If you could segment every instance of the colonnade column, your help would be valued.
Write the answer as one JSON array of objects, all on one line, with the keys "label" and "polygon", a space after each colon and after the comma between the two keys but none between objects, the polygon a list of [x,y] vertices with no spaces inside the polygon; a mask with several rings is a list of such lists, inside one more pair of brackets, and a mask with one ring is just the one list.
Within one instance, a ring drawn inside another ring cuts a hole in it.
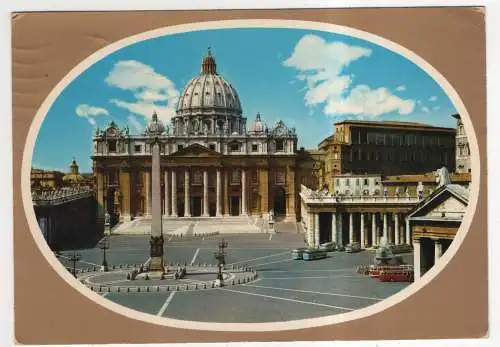
[{"label": "colonnade column", "polygon": [[164,216],[168,217],[169,215],[170,217],[170,198],[171,200],[170,194],[169,173],[167,169],[166,169],[164,173],[164,188],[165,192],[164,201]]},{"label": "colonnade column", "polygon": [[399,221],[399,217],[398,213],[394,213],[394,227],[395,233],[394,231],[395,239],[395,244],[398,245],[400,244],[399,233],[400,235]]},{"label": "colonnade column", "polygon": [[247,215],[247,206],[246,206],[247,190],[246,170],[242,169],[241,173],[242,193],[241,203],[242,211],[242,215]]},{"label": "colonnade column", "polygon": [[388,243],[389,239],[388,241],[388,236],[387,219],[387,213],[384,212],[383,215],[383,236]]},{"label": "colonnade column", "polygon": [[349,243],[351,243],[351,245],[354,241],[354,236],[353,219],[353,213],[349,213]]},{"label": "colonnade column", "polygon": [[421,277],[421,249],[420,240],[414,240],[413,243],[414,264],[414,281],[415,281]]},{"label": "colonnade column", "polygon": [[336,212],[333,212],[332,215],[332,219],[331,226],[332,224],[331,238],[332,242],[338,243],[337,242],[337,223]]},{"label": "colonnade column", "polygon": [[376,222],[376,213],[372,213],[372,246],[373,246],[379,243],[377,243]]},{"label": "colonnade column", "polygon": [[364,218],[364,214],[362,211],[360,214],[360,244],[361,248],[365,248],[365,233]]},{"label": "colonnade column", "polygon": [[229,179],[228,175],[229,175],[227,168],[225,171],[224,169],[224,189],[223,196],[224,214],[225,216],[229,216],[229,204],[228,197],[229,183]]},{"label": "colonnade column", "polygon": [[410,222],[407,216],[406,221],[406,235],[405,240],[406,238],[406,244],[410,245],[411,244],[410,233]]},{"label": "colonnade column", "polygon": [[171,204],[172,212],[171,216],[173,217],[177,217],[178,216],[177,207],[177,178],[176,171],[172,169],[171,178],[171,184],[172,188],[171,199]]},{"label": "colonnade column", "polygon": [[308,213],[308,225],[309,223],[308,230],[308,246],[313,248],[315,239],[314,234],[315,231],[314,226],[314,213]]},{"label": "colonnade column", "polygon": [[319,217],[319,213],[314,213],[314,232],[315,240],[314,247],[318,248],[320,243],[320,228]]},{"label": "colonnade column", "polygon": [[184,187],[184,217],[189,217],[191,216],[190,209],[190,175],[189,168],[185,168]]},{"label": "colonnade column", "polygon": [[435,240],[434,241],[434,264],[436,264],[441,256],[442,256],[442,245],[441,240],[437,239]]},{"label": "colonnade column", "polygon": [[216,216],[218,217],[222,216],[222,211],[221,196],[222,190],[221,171],[218,167],[217,169],[216,176]]},{"label": "colonnade column", "polygon": [[208,190],[208,171],[206,168],[203,173],[203,215],[204,217],[208,217],[209,215]]},{"label": "colonnade column", "polygon": [[337,218],[339,227],[338,229],[338,233],[340,237],[338,241],[339,241],[339,243],[343,244],[343,213],[339,213]]}]

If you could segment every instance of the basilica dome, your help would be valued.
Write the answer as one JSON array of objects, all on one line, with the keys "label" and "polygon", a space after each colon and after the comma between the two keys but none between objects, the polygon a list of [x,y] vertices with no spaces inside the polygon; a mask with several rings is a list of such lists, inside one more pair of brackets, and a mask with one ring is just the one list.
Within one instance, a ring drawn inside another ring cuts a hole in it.
[{"label": "basilica dome", "polygon": [[207,54],[202,61],[200,74],[189,81],[186,85],[179,99],[177,107],[177,116],[204,115],[212,115],[217,114],[221,115],[241,117],[242,112],[240,100],[234,87],[221,76],[217,73],[215,60],[209,49]]}]

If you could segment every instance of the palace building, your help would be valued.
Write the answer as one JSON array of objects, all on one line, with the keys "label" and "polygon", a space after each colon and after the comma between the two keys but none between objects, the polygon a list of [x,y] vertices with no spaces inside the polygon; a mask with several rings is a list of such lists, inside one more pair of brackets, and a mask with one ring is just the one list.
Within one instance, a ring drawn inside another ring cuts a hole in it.
[{"label": "palace building", "polygon": [[340,174],[369,174],[392,175],[411,173],[424,173],[429,172],[444,165],[451,171],[455,171],[455,140],[456,130],[452,128],[435,127],[420,123],[409,122],[344,120],[335,124],[333,134],[322,141],[319,145],[319,149],[325,153],[325,159],[322,183],[333,189],[334,185],[333,177]]},{"label": "palace building", "polygon": [[302,151],[297,151],[297,136],[294,128],[289,128],[281,120],[272,126],[265,125],[259,113],[248,127],[236,89],[217,72],[216,62],[210,51],[202,60],[200,73],[187,83],[179,99],[175,116],[167,127],[162,124],[155,112],[143,135],[131,135],[127,126],[121,129],[112,121],[105,130],[97,129],[93,138],[93,151],[92,155],[97,201],[100,207],[99,218],[106,212],[124,222],[138,216],[149,216],[151,212],[151,169],[152,161],[150,139],[159,133],[162,177],[162,209],[164,217],[180,217],[267,216],[272,209],[275,215],[283,215],[295,221],[298,205],[297,199],[300,182],[309,183],[314,161]]}]

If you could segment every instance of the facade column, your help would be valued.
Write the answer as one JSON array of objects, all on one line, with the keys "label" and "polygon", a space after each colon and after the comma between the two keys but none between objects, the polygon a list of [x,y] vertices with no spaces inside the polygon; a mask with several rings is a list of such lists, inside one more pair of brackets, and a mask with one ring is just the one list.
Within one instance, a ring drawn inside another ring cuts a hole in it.
[{"label": "facade column", "polygon": [[413,245],[414,263],[414,281],[418,280],[421,276],[421,249],[420,240],[417,239],[413,241]]},{"label": "facade column", "polygon": [[389,243],[388,236],[387,219],[387,214],[385,211],[383,214],[383,235],[388,245]]},{"label": "facade column", "polygon": [[216,177],[216,216],[218,217],[222,216],[222,206],[221,202],[222,190],[222,185],[221,172],[220,168],[217,168]]},{"label": "facade column", "polygon": [[98,222],[104,222],[105,215],[104,196],[104,176],[102,172],[102,169],[98,168],[97,171],[97,218]]},{"label": "facade column", "polygon": [[225,169],[224,172],[224,185],[223,196],[224,212],[224,216],[229,216],[229,200],[228,202],[229,196],[228,198],[229,184],[228,169]]},{"label": "facade column", "polygon": [[131,199],[130,195],[131,191],[130,186],[130,171],[128,167],[121,167],[119,174],[119,182],[121,197],[121,201],[120,206],[121,210],[120,213],[122,218],[123,216],[123,221],[127,222],[131,220],[130,207]]},{"label": "facade column", "polygon": [[184,185],[184,217],[191,217],[190,204],[190,171],[188,166],[185,170]]},{"label": "facade column", "polygon": [[398,213],[394,213],[394,226],[395,244],[398,245],[400,244],[400,240],[399,233],[400,235],[399,220],[399,215]]},{"label": "facade column", "polygon": [[307,230],[308,238],[307,242],[309,247],[313,247],[315,238],[314,235],[314,213],[309,213],[307,214],[308,222],[308,226]]},{"label": "facade column", "polygon": [[267,217],[269,213],[269,206],[268,201],[269,197],[268,176],[268,168],[259,168],[259,176],[258,180],[259,184],[260,206],[260,211],[263,216],[263,217]]},{"label": "facade column", "polygon": [[338,216],[337,221],[339,226],[338,229],[338,233],[339,237],[338,240],[340,244],[343,244],[343,214],[342,212],[338,214]]},{"label": "facade column", "polygon": [[151,237],[150,244],[150,256],[151,262],[149,267],[150,271],[157,271],[163,273],[164,271],[164,242],[162,228],[161,191],[161,179],[160,156],[160,145],[158,141],[156,141],[150,145],[152,145],[152,167],[151,171],[152,177],[152,187],[151,191],[152,209]]},{"label": "facade column", "polygon": [[442,244],[440,239],[435,239],[434,242],[434,265],[437,264],[437,263],[439,259],[442,255]]},{"label": "facade column", "polygon": [[246,169],[242,167],[241,174],[242,193],[241,202],[241,209],[242,215],[248,215],[247,210],[247,203],[246,205],[247,199],[247,188]]},{"label": "facade column", "polygon": [[175,169],[171,171],[171,184],[172,188],[171,199],[171,204],[172,212],[171,216],[174,217],[178,217],[177,206],[177,177]]},{"label": "facade column", "polygon": [[[286,195],[286,216],[289,217],[295,217],[295,202],[296,195],[295,188],[295,172],[293,167],[287,166],[286,169],[286,180],[287,184]],[[295,218],[292,220],[296,221],[296,219]]]},{"label": "facade column", "polygon": [[169,218],[170,214],[170,199],[171,201],[170,192],[169,172],[168,169],[165,169],[164,174],[164,189],[165,193],[164,200],[164,216]]},{"label": "facade column", "polygon": [[317,248],[319,247],[320,243],[320,228],[319,217],[319,213],[314,213],[314,230],[315,240],[314,247]]},{"label": "facade column", "polygon": [[408,216],[406,219],[406,244],[410,245],[411,243],[410,226],[410,222]]},{"label": "facade column", "polygon": [[349,212],[349,243],[351,243],[351,245],[354,241],[354,236],[353,219],[353,213]]},{"label": "facade column", "polygon": [[372,213],[372,225],[371,229],[372,233],[372,247],[378,244],[377,241],[377,236],[376,219],[376,213]]},{"label": "facade column", "polygon": [[365,231],[364,218],[364,214],[362,211],[360,214],[360,240],[361,248],[365,248]]},{"label": "facade column", "polygon": [[331,238],[332,242],[337,243],[337,223],[336,212],[333,212],[332,215],[332,219],[331,226],[332,224]]},{"label": "facade column", "polygon": [[203,173],[203,215],[204,217],[208,217],[209,216],[209,212],[208,185],[208,171],[206,168]]}]

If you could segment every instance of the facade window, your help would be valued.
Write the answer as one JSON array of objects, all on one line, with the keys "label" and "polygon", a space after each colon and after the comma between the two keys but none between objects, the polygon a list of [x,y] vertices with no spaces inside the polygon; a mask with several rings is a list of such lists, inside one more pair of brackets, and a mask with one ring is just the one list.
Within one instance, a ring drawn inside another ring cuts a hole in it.
[{"label": "facade window", "polygon": [[252,152],[258,152],[258,145],[256,144],[252,144],[252,148],[251,146]]},{"label": "facade window", "polygon": [[365,186],[368,185],[368,179],[364,179],[364,184]]},{"label": "facade window", "polygon": [[240,144],[238,143],[231,143],[230,146],[230,150],[234,152],[236,152],[240,151]]},{"label": "facade window", "polygon": [[258,172],[259,171],[255,170],[251,172],[251,183],[254,184],[258,184]]},{"label": "facade window", "polygon": [[359,186],[360,180],[359,182],[359,178],[357,178],[356,181],[356,186]]},{"label": "facade window", "polygon": [[350,185],[350,180],[348,179],[345,180],[345,185],[349,187]]},{"label": "facade window", "polygon": [[335,183],[338,187],[340,184],[340,180],[338,179],[336,179],[336,183]]},{"label": "facade window", "polygon": [[203,180],[203,176],[202,172],[198,171],[195,171],[193,177],[193,185],[202,185]]},{"label": "facade window", "polygon": [[258,206],[259,196],[257,192],[253,192],[251,198],[251,208],[254,210],[258,209]]},{"label": "facade window", "polygon": [[236,169],[231,172],[230,183],[232,185],[239,185],[241,181],[241,177],[240,170]]},{"label": "facade window", "polygon": [[213,151],[217,150],[216,149],[216,145],[214,144],[209,144],[209,149]]},{"label": "facade window", "polygon": [[182,151],[184,147],[183,145],[178,145],[177,147],[177,151]]},{"label": "facade window", "polygon": [[109,141],[108,142],[108,151],[111,152],[116,152],[117,148],[116,140],[111,140]]},{"label": "facade window", "polygon": [[134,145],[134,152],[138,153],[142,152],[142,146],[140,145]]},{"label": "facade window", "polygon": [[286,182],[286,175],[284,171],[277,171],[275,174],[275,184],[285,184]]},{"label": "facade window", "polygon": [[276,140],[276,151],[284,151],[284,141],[280,139],[278,140]]}]

